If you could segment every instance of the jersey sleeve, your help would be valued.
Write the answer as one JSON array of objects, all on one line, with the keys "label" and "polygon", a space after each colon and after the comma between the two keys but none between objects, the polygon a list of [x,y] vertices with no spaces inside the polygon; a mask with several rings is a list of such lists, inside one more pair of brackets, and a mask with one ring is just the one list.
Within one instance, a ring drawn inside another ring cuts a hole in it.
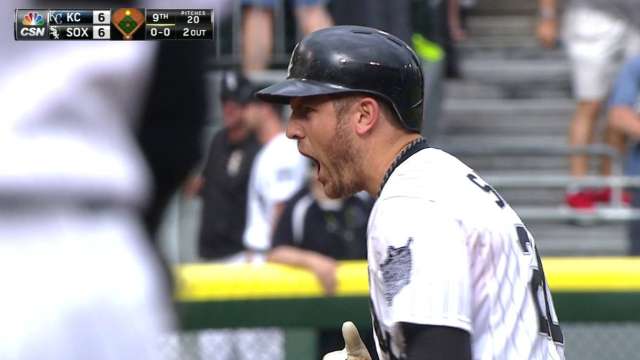
[{"label": "jersey sleeve", "polygon": [[374,217],[369,229],[370,247],[369,262],[374,261],[371,282],[371,290],[374,312],[385,328],[394,328],[400,323],[420,324],[453,327],[471,332],[471,296],[469,252],[467,248],[465,231],[461,224],[451,215],[433,203],[424,200],[401,197],[384,200],[374,211]]}]

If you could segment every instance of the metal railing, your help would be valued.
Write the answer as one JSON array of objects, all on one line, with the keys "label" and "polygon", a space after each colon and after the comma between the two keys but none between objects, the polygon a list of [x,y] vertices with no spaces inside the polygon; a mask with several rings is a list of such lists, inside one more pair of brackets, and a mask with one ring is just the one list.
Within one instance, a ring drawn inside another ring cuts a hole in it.
[{"label": "metal railing", "polygon": [[578,155],[600,156],[607,157],[612,161],[612,176],[589,176],[578,178],[568,175],[560,174],[493,174],[485,176],[486,180],[496,188],[565,188],[569,186],[586,187],[610,187],[612,192],[609,206],[601,207],[588,211],[579,211],[563,206],[552,207],[546,206],[521,206],[516,209],[520,216],[525,219],[567,221],[567,220],[594,221],[598,220],[615,222],[640,219],[640,209],[635,209],[625,206],[622,195],[627,188],[640,188],[640,177],[623,175],[622,156],[617,150],[607,145],[599,144],[580,147],[571,147],[564,145],[553,146],[519,145],[510,145],[501,144],[488,146],[442,146],[447,151],[464,158],[477,157],[502,156],[551,157]]}]

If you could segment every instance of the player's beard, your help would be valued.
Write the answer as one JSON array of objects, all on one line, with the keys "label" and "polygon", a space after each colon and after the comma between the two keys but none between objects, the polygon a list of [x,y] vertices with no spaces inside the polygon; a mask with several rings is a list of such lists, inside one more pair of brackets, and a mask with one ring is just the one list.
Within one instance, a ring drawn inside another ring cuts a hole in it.
[{"label": "player's beard", "polygon": [[331,143],[327,152],[327,174],[330,179],[324,185],[324,190],[326,195],[331,198],[345,198],[363,189],[356,175],[358,167],[358,154],[353,136],[349,131],[346,120],[338,119],[336,126],[335,138]]}]

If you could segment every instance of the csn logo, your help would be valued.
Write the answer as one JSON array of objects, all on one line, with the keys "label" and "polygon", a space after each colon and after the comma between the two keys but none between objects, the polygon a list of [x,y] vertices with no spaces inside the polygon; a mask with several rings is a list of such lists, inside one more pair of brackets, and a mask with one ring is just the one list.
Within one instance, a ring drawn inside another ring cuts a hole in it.
[{"label": "csn logo", "polygon": [[20,35],[24,37],[41,37],[45,36],[45,27],[44,29],[45,22],[43,16],[35,12],[29,12],[23,17],[22,22],[23,27],[20,30]]},{"label": "csn logo", "polygon": [[45,23],[43,16],[39,14],[36,12],[29,12],[23,17],[22,21],[22,25],[25,26],[43,26]]}]

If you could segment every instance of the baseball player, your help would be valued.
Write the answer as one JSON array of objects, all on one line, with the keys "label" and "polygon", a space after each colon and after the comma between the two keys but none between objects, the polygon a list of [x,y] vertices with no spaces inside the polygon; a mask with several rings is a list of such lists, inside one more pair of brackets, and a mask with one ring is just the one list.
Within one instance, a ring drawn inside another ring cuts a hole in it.
[{"label": "baseball player", "polygon": [[[339,197],[363,190],[377,198],[368,223],[368,260],[370,297],[377,352],[381,359],[564,359],[563,339],[534,239],[517,215],[497,192],[470,168],[451,155],[429,146],[419,133],[423,108],[423,75],[416,54],[402,41],[384,32],[365,27],[341,26],[317,31],[304,38],[296,47],[291,57],[287,79],[257,93],[262,100],[290,104],[292,112],[287,128],[287,136],[298,141],[298,150],[316,163],[318,179],[329,197]],[[353,325],[347,321],[343,327],[346,349],[325,355],[325,360],[369,360],[370,356]]]}]

